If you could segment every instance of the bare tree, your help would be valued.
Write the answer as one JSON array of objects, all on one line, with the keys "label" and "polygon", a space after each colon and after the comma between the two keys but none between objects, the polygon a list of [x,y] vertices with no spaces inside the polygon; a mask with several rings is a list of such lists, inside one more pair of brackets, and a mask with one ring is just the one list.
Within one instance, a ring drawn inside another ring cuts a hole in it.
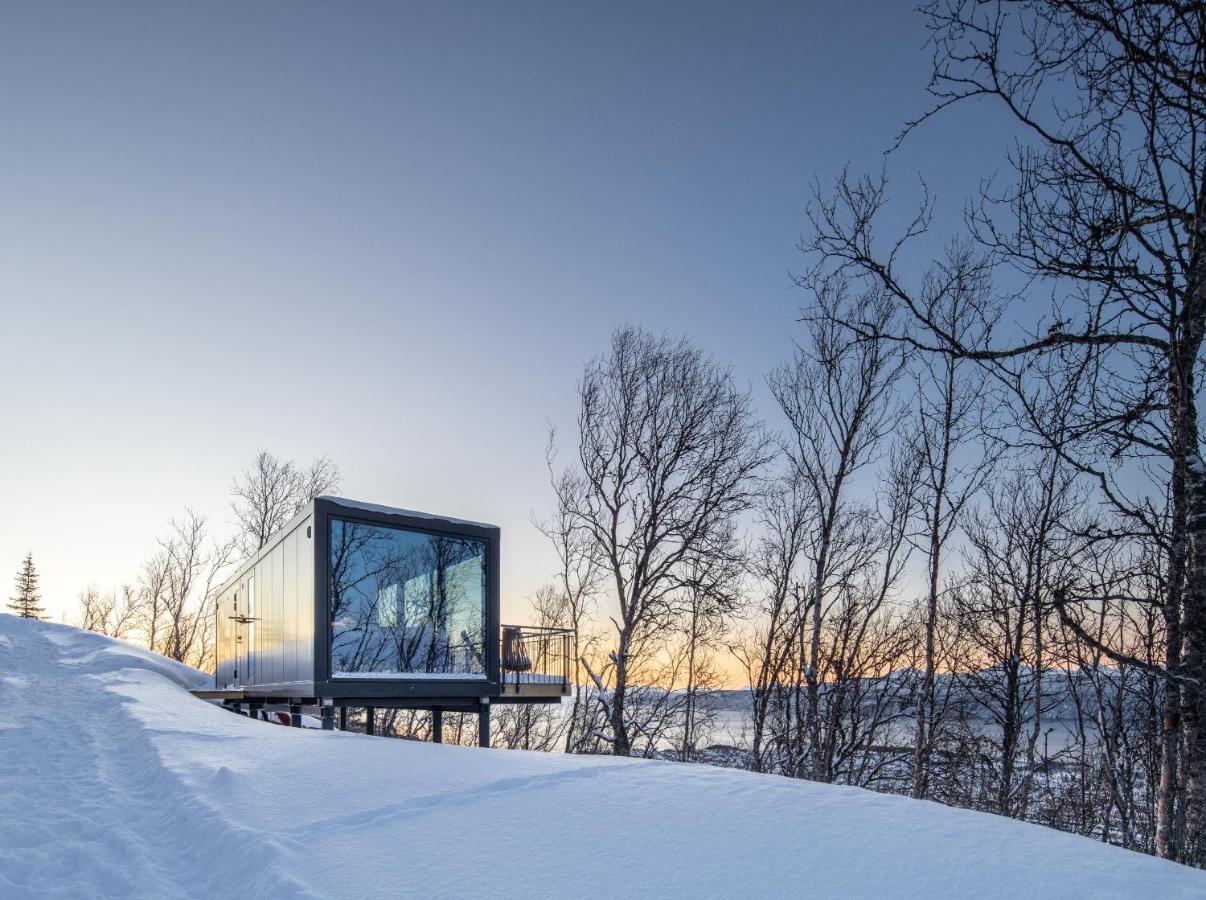
[{"label": "bare tree", "polygon": [[[916,640],[908,618],[895,610],[909,554],[908,531],[915,507],[919,470],[917,454],[908,446],[891,454],[875,503],[847,520],[842,545],[859,548],[859,552],[840,555],[846,563],[837,570],[829,593],[816,677],[824,686],[819,705],[815,745],[808,749],[814,764],[810,778],[868,786],[880,780],[889,761],[874,748],[888,743],[914,694],[912,682],[901,669],[913,660]],[[811,675],[813,662],[810,655],[808,670]]]},{"label": "bare tree", "polygon": [[[944,552],[966,509],[989,476],[998,451],[986,433],[984,378],[972,362],[951,354],[921,354],[916,357],[917,424],[914,441],[921,474],[918,486],[919,513],[923,523],[919,539],[927,561],[927,588],[923,632],[922,684],[917,698],[911,796],[921,799],[927,795],[930,756],[935,742],[934,727],[938,721],[935,708],[936,636]],[[978,344],[990,303],[983,269],[966,247],[953,250],[948,264],[932,268],[923,288],[927,310],[934,320],[965,344]]]},{"label": "bare tree", "polygon": [[[608,720],[603,736],[616,755],[630,755],[635,729],[652,744],[648,715],[635,715],[631,700],[646,699],[631,680],[639,670],[646,686],[671,674],[651,665],[661,641],[679,619],[682,593],[692,561],[733,557],[731,520],[754,502],[756,474],[768,459],[768,444],[752,414],[748,395],[737,389],[730,374],[684,340],[654,336],[634,328],[622,328],[613,335],[609,353],[588,363],[580,387],[578,475],[559,482],[558,508],[588,535],[593,554],[605,568],[612,593],[611,619],[615,642],[602,671],[586,670],[597,686],[596,700]],[[645,703],[646,710],[664,707],[664,699]],[[667,681],[659,680],[657,690],[667,695]]]},{"label": "bare tree", "polygon": [[965,641],[964,673],[960,678],[978,713],[995,727],[991,729],[976,728],[980,756],[991,763],[992,798],[986,807],[1003,815],[1026,817],[1045,713],[1059,698],[1044,695],[1048,680],[1044,652],[1045,621],[1051,609],[1051,585],[1064,581],[1066,568],[1074,563],[1066,532],[1075,504],[1084,498],[1073,491],[1069,476],[1051,454],[1031,471],[1029,466],[1001,482],[988,496],[985,511],[969,514],[969,572],[954,595]]},{"label": "bare tree", "polygon": [[284,460],[262,450],[248,469],[234,480],[231,490],[234,499],[232,506],[240,533],[238,538],[239,548],[244,557],[249,557],[262,548],[270,537],[279,530],[308,503],[316,497],[337,490],[341,479],[339,469],[333,461],[324,456],[313,461],[308,468],[300,468],[292,460]]},{"label": "bare tree", "polygon": [[[1158,664],[1163,644],[1160,628],[1163,573],[1158,549],[1143,541],[1091,541],[1079,552],[1075,568],[1078,581],[1095,584],[1092,616],[1082,617],[1077,627],[1088,632],[1088,641],[1063,624],[1051,631],[1049,641],[1059,649],[1068,699],[1075,708],[1076,738],[1064,753],[1075,766],[1076,780],[1066,780],[1051,825],[1154,853],[1158,820],[1161,759],[1162,680]],[[1138,661],[1137,665],[1113,662],[1098,647],[1115,646]]]},{"label": "bare tree", "polygon": [[718,557],[694,557],[686,568],[682,620],[680,625],[685,683],[682,692],[682,721],[678,750],[681,761],[689,761],[695,757],[699,735],[707,731],[714,717],[708,700],[724,681],[716,662],[723,645],[723,636],[740,603],[740,579],[744,565],[742,558],[726,555]]},{"label": "bare tree", "polygon": [[107,636],[123,639],[129,636],[133,630],[138,612],[138,591],[133,585],[125,584],[117,591],[102,593],[94,587],[90,587],[79,593],[80,615],[79,622],[81,627]]},{"label": "bare tree", "polygon": [[167,536],[159,540],[159,550],[143,567],[130,618],[148,648],[165,656],[200,667],[208,666],[212,652],[214,603],[216,593],[234,555],[234,541],[220,542],[210,537],[204,517],[189,508],[182,519],[170,521]]},{"label": "bare tree", "polygon": [[562,716],[559,708],[545,704],[511,704],[499,706],[492,715],[491,746],[500,748],[547,751],[554,751],[564,746],[564,737],[569,721]]},{"label": "bare tree", "polygon": [[[844,323],[859,337],[898,340],[922,350],[975,361],[1023,397],[1037,360],[1087,372],[1070,434],[1047,435],[1047,446],[1096,487],[1132,532],[1142,532],[1165,545],[1168,575],[1164,608],[1166,707],[1158,853],[1198,864],[1206,847],[1206,655],[1206,465],[1202,460],[1196,397],[1206,312],[1206,8],[1199,4],[1130,3],[1125,0],[938,0],[927,7],[935,52],[931,86],[937,114],[973,99],[994,101],[1022,135],[1010,158],[1015,176],[1005,185],[989,183],[968,214],[968,230],[984,251],[985,265],[1004,265],[1022,276],[1018,302],[1054,299],[1048,320],[1032,323],[1025,337],[998,336],[990,327],[979,341],[968,344],[936,318],[899,263],[905,245],[929,226],[929,202],[897,241],[881,247],[874,231],[886,198],[884,182],[841,180],[834,198],[817,202],[808,247],[817,253],[818,267],[853,278],[892,297],[916,330],[886,329],[849,316]],[[1177,797],[1185,801],[1184,841],[1177,841]],[[1065,606],[1087,606],[1092,598],[1067,595]],[[1112,660],[1120,662],[1119,648],[1103,647]],[[1043,436],[1041,415],[1030,424]]]},{"label": "bare tree", "polygon": [[164,632],[169,578],[169,558],[167,553],[160,549],[143,566],[138,578],[137,611],[135,617],[136,627],[141,635],[143,641],[150,650],[160,653],[164,643],[162,636]]},{"label": "bare tree", "polygon": [[[558,570],[553,583],[539,590],[532,601],[542,625],[570,630],[573,661],[573,697],[565,734],[565,750],[570,753],[577,749],[580,740],[590,741],[589,720],[593,713],[588,696],[589,684],[583,669],[583,660],[593,657],[600,635],[592,628],[591,620],[597,609],[597,598],[606,570],[591,533],[576,517],[571,504],[559,502],[551,518],[533,521],[536,526],[552,545],[558,561]],[[555,432],[551,429],[545,455],[555,497],[576,497],[582,493],[581,476],[569,471],[558,472],[555,463]]]},{"label": "bare tree", "polygon": [[[912,623],[895,609],[909,548],[906,538],[913,511],[917,467],[910,453],[895,456],[883,480],[879,509],[847,519],[843,544],[865,548],[833,579],[815,658],[805,625],[811,623],[811,593],[803,548],[814,518],[780,497],[771,499],[756,560],[761,599],[754,612],[759,621],[750,640],[734,649],[751,682],[752,723],[749,768],[842,783],[893,788],[893,762],[904,758],[884,749],[906,721],[914,692],[914,680],[908,677],[916,643]],[[812,660],[816,659],[818,685],[816,729],[811,731],[806,693]]]},{"label": "bare tree", "polygon": [[772,770],[765,743],[777,703],[781,703],[785,687],[799,670],[795,637],[800,631],[799,617],[805,606],[801,566],[808,530],[812,523],[810,508],[798,477],[794,471],[768,487],[759,502],[757,522],[758,537],[750,555],[748,565],[755,585],[752,592],[755,604],[748,612],[754,622],[752,631],[731,645],[731,650],[743,666],[750,687],[751,720],[750,769],[760,772]]},{"label": "bare tree", "polygon": [[888,341],[852,341],[836,323],[841,310],[858,309],[857,315],[873,318],[884,328],[891,309],[882,293],[869,293],[851,300],[845,283],[837,279],[807,282],[815,297],[808,345],[799,347],[792,361],[776,370],[769,378],[770,387],[790,426],[782,447],[797,477],[814,524],[803,549],[809,566],[808,613],[797,616],[802,645],[808,645],[800,660],[806,677],[806,706],[798,724],[807,734],[795,744],[809,748],[809,759],[799,759],[797,775],[820,774],[820,666],[824,621],[848,572],[863,568],[875,551],[855,522],[869,518],[868,509],[852,500],[853,478],[882,455],[884,438],[900,424],[900,411],[891,390],[904,369],[904,356]]}]

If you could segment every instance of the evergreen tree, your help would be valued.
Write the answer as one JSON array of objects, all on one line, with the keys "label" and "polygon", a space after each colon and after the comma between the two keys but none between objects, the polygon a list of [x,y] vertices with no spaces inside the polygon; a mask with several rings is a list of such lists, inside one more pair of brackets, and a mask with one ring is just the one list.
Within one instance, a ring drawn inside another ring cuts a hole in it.
[{"label": "evergreen tree", "polygon": [[16,595],[11,598],[8,608],[21,617],[26,618],[40,619],[44,611],[40,604],[41,598],[37,591],[38,577],[32,558],[32,553],[28,553],[15,579]]}]

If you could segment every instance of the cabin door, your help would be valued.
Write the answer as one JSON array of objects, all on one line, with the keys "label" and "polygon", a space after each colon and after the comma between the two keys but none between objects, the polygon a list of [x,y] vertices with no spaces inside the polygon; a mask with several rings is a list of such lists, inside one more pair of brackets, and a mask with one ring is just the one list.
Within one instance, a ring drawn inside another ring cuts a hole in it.
[{"label": "cabin door", "polygon": [[254,684],[255,672],[255,586],[254,575],[249,577],[243,591],[236,590],[233,595],[231,619],[234,626],[234,666],[232,682],[236,686],[246,686]]},{"label": "cabin door", "polygon": [[253,574],[247,579],[246,598],[247,607],[244,618],[244,656],[245,666],[243,670],[243,684],[252,685],[256,683],[256,637],[255,633],[256,613],[256,601],[255,578]]},{"label": "cabin door", "polygon": [[244,683],[246,671],[246,650],[247,644],[245,632],[246,628],[246,620],[244,611],[240,609],[241,591],[236,590],[233,595],[230,619],[233,626],[233,650],[232,657],[233,661],[232,684],[241,687]]}]

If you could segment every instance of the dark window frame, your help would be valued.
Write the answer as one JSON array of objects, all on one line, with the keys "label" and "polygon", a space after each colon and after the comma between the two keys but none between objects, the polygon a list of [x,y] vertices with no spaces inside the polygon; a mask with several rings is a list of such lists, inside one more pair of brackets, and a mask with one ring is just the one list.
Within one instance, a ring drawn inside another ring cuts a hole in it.
[{"label": "dark window frame", "polygon": [[[315,607],[315,692],[324,696],[337,696],[352,689],[362,694],[395,695],[401,686],[409,696],[489,696],[499,694],[500,531],[497,527],[398,512],[377,511],[354,505],[343,505],[329,498],[319,498],[314,501]],[[435,677],[423,672],[416,678],[409,673],[360,679],[350,675],[331,676],[330,588],[330,543],[332,518],[435,535],[470,538],[482,541],[486,544],[486,598],[483,634],[485,657],[485,675]]]},{"label": "dark window frame", "polygon": [[[472,665],[480,666],[480,671],[471,671],[466,668],[451,668],[447,670],[412,668],[395,671],[366,668],[331,671],[331,679],[353,680],[362,675],[367,679],[396,678],[486,679],[486,625],[488,617],[488,570],[489,542],[482,538],[465,534],[452,534],[408,527],[395,523],[371,523],[333,513],[328,518],[328,536],[331,541],[344,527],[372,529],[383,538],[403,544],[415,538],[414,545],[433,546],[429,541],[440,540],[460,542],[457,546],[471,549],[457,563],[474,563],[469,577],[478,584],[463,594],[464,606],[453,600],[443,626],[467,624],[453,618],[454,612],[468,612],[470,629],[461,629],[461,634],[471,631],[476,638],[469,646],[473,649],[461,661],[473,656]],[[365,630],[372,629],[373,635],[367,638],[371,647],[377,638],[376,632],[389,629],[380,622],[382,613],[380,609],[365,624]],[[326,624],[329,646],[334,647],[338,637],[334,615],[329,615]],[[355,609],[354,618],[367,614],[359,602],[348,602],[345,615]],[[435,642],[437,622],[422,620],[416,627],[433,629],[428,640]],[[433,579],[430,590],[435,590],[434,569],[414,573]],[[445,632],[445,642],[454,644],[453,630]],[[362,566],[363,573],[358,581],[369,577],[369,571]],[[356,591],[362,597],[369,597],[363,589]],[[328,547],[328,567],[333,549]],[[379,581],[377,585],[379,603],[381,586]],[[328,577],[327,589],[329,593],[332,586]],[[400,584],[391,582],[391,587],[400,588]],[[404,591],[399,600],[406,603]],[[403,553],[409,550],[398,547]]]}]

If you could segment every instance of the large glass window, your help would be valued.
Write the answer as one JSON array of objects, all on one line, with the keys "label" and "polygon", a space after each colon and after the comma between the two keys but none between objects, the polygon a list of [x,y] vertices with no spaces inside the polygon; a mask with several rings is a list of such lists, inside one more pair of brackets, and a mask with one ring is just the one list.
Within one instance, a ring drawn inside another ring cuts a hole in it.
[{"label": "large glass window", "polygon": [[332,518],[330,524],[330,610],[331,668],[333,677],[377,677],[393,675],[484,675],[485,669],[483,636],[486,598],[486,542],[464,537],[430,534],[393,527]]}]

